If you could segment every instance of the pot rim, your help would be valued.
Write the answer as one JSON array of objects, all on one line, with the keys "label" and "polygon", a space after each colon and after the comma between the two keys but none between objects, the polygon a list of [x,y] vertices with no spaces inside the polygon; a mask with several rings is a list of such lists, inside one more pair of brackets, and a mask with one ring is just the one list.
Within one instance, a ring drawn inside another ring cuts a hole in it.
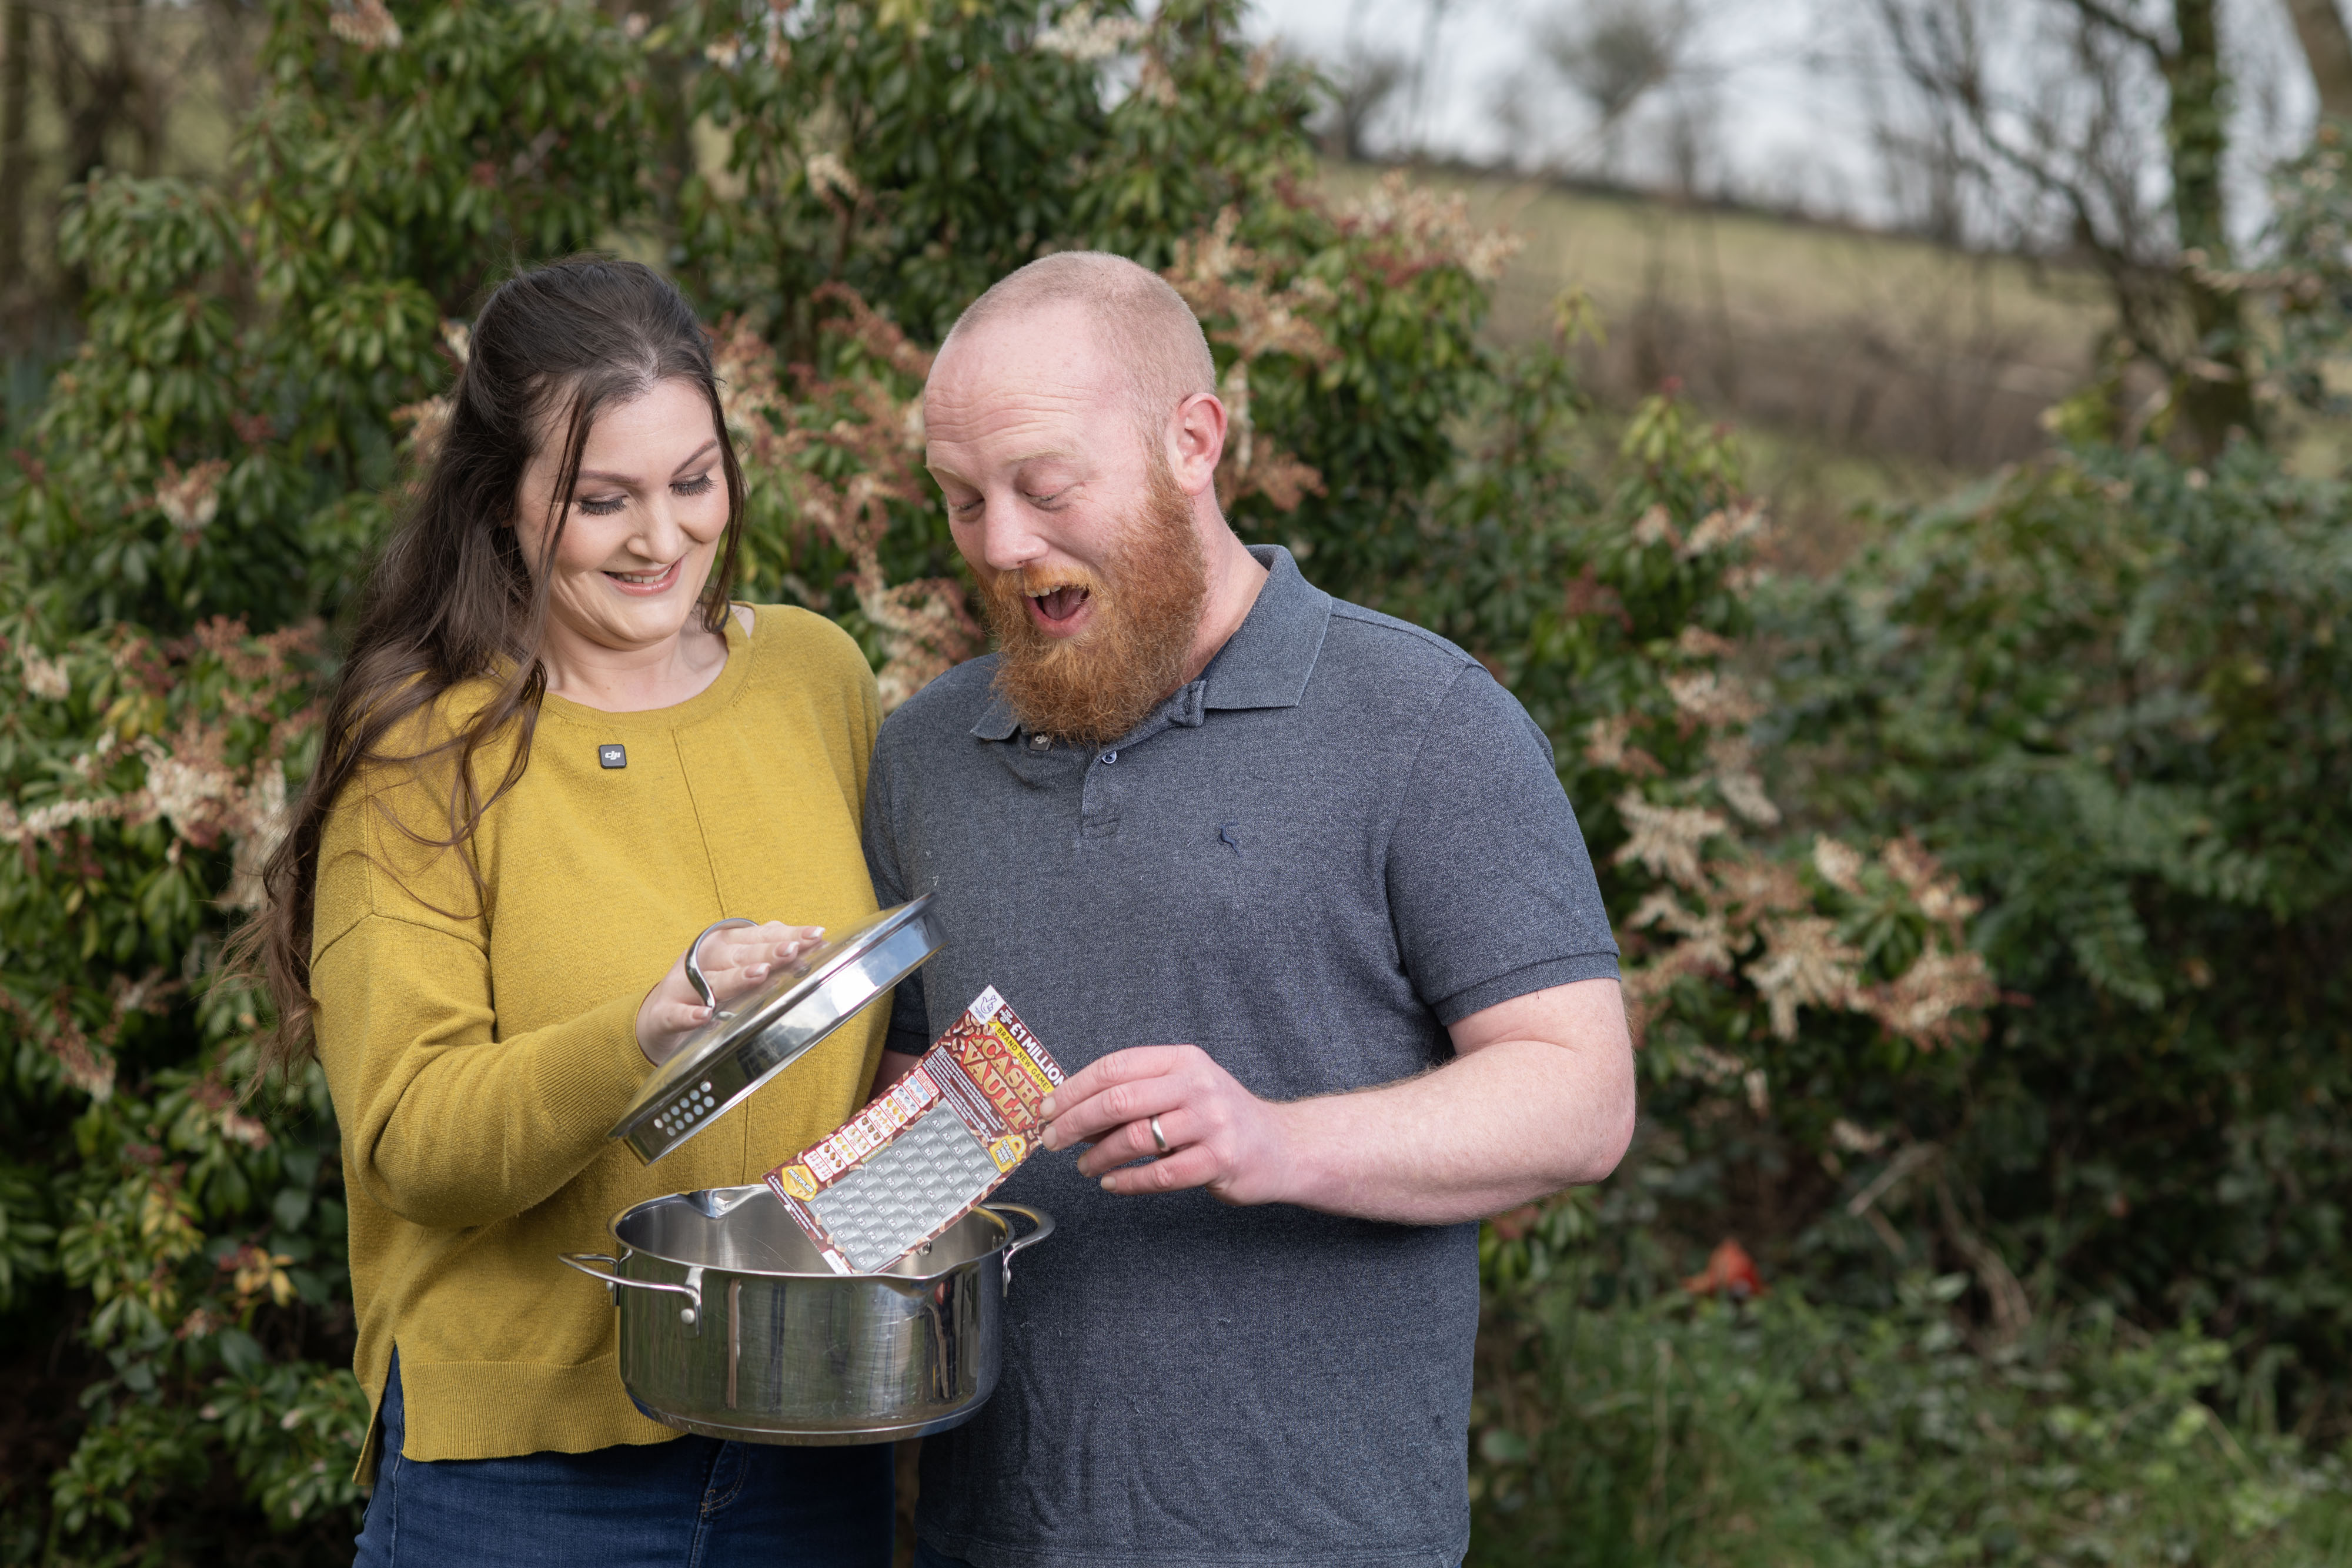
[{"label": "pot rim", "polygon": [[[710,1187],[658,1196],[630,1206],[608,1220],[607,1229],[620,1251],[614,1266],[635,1254],[653,1258],[679,1268],[748,1278],[818,1281],[845,1284],[871,1281],[885,1283],[938,1280],[1021,1249],[1052,1232],[1052,1219],[1026,1205],[992,1204],[985,1198],[964,1218],[985,1214],[996,1230],[985,1249],[931,1271],[904,1271],[908,1259],[890,1269],[866,1273],[841,1274],[824,1268],[805,1270],[732,1267],[698,1263],[626,1241],[620,1233],[624,1221],[656,1204],[694,1200],[704,1194],[723,1195],[733,1199],[714,1209],[694,1203],[709,1218],[718,1219],[755,1197],[774,1197],[764,1183],[742,1186]],[[1027,1237],[1016,1239],[1006,1209],[1043,1223]]]}]

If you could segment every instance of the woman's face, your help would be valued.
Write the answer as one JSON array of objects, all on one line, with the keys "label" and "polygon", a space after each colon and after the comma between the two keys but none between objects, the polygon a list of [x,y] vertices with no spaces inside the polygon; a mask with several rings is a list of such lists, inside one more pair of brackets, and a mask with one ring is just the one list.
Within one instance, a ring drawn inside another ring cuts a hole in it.
[{"label": "woman's face", "polygon": [[[665,379],[636,401],[604,407],[595,417],[585,442],[570,511],[547,576],[551,629],[615,651],[646,650],[677,637],[695,612],[727,523],[729,501],[712,409],[703,391],[692,382]],[[529,465],[520,486],[518,528],[528,558],[537,570],[550,528],[562,439],[559,423]]]}]

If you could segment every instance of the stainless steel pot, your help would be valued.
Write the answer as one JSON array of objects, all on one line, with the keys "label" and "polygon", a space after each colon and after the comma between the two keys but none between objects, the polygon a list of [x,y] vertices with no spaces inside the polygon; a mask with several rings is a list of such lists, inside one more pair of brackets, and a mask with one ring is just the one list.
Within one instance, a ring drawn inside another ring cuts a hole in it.
[{"label": "stainless steel pot", "polygon": [[[885,1272],[845,1277],[829,1271],[807,1237],[763,1186],[680,1193],[634,1206],[611,1222],[619,1254],[562,1254],[563,1262],[604,1282],[618,1308],[620,1375],[633,1399],[650,1417],[704,1436],[814,1447],[891,1441],[943,1430],[969,1418],[992,1393],[999,1375],[1001,1322],[1014,1254],[1052,1234],[1053,1221],[1042,1212],[1015,1203],[984,1206]],[[1026,1218],[1035,1228],[1015,1239],[1008,1214]]]}]

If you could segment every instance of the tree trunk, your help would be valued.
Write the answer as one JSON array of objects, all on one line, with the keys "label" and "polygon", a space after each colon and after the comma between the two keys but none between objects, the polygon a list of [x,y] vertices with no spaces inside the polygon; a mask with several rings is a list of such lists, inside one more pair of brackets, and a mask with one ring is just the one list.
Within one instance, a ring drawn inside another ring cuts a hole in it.
[{"label": "tree trunk", "polygon": [[2335,118],[2352,119],[2352,35],[2333,0],[2285,0],[2285,5],[2317,90],[2322,114]]},{"label": "tree trunk", "polygon": [[2173,187],[2172,204],[2181,252],[2180,279],[2194,336],[2179,396],[2184,433],[2203,456],[2217,455],[2233,432],[2256,433],[2256,416],[2248,372],[2242,307],[2237,294],[2216,288],[2205,280],[2212,272],[2228,270],[2232,263],[2226,228],[2222,176],[2228,133],[2226,79],[2222,69],[2216,16],[2218,0],[2173,0],[2177,45],[2165,65],[2168,91],[2167,131]]},{"label": "tree trunk", "polygon": [[26,99],[29,88],[30,16],[27,0],[0,0],[5,6],[5,23],[0,23],[0,311],[14,305],[25,281],[26,261],[24,234],[28,156]]}]

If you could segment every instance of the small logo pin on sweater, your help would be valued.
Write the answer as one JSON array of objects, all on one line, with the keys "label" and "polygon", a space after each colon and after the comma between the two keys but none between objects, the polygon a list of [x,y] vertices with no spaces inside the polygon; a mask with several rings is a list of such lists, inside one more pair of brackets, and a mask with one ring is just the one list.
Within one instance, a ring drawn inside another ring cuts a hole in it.
[{"label": "small logo pin on sweater", "polygon": [[626,758],[625,747],[618,744],[604,744],[598,747],[598,757],[601,767],[606,769],[617,769],[626,768]]}]

